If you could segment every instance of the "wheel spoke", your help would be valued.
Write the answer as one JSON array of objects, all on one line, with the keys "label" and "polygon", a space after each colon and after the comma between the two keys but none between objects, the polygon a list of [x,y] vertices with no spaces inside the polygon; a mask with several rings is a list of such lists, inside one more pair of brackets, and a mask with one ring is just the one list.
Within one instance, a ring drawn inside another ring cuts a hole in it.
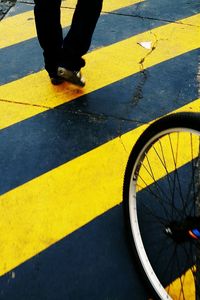
[{"label": "wheel spoke", "polygon": [[[200,240],[196,240],[189,235],[189,230],[195,229],[198,223],[198,216],[200,216],[200,188],[197,184],[200,180],[200,114],[196,115],[188,113],[184,114],[179,113],[171,116],[167,116],[157,121],[150,126],[139,139],[131,153],[125,176],[125,188],[128,181],[127,188],[124,189],[125,200],[128,198],[127,207],[131,225],[132,236],[134,240],[135,250],[138,254],[137,259],[139,258],[140,264],[157,295],[163,300],[172,299],[187,300],[190,289],[184,287],[190,284],[196,291],[196,299],[200,300]],[[192,118],[192,126],[186,127]]]}]

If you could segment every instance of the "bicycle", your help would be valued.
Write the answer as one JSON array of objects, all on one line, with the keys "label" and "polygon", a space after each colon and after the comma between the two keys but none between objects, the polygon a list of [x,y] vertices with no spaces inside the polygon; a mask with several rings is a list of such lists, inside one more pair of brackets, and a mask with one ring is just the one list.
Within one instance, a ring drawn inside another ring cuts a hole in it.
[{"label": "bicycle", "polygon": [[152,299],[200,299],[200,113],[175,113],[166,116],[152,123],[143,133],[137,141],[130,154],[125,172],[123,190],[123,203],[126,221],[135,261],[137,262],[140,272]]}]

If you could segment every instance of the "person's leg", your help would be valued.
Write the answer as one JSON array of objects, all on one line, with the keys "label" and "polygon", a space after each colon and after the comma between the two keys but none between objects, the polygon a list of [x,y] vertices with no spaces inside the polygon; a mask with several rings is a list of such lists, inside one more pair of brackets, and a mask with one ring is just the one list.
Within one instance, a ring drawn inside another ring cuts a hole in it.
[{"label": "person's leg", "polygon": [[103,0],[78,0],[70,29],[67,35],[64,39],[63,46],[63,66],[70,70],[74,70],[79,71],[85,64],[85,60],[81,57],[88,52],[90,46],[93,33],[97,22],[101,12]]},{"label": "person's leg", "polygon": [[63,42],[62,31],[60,20],[60,10],[61,0],[34,0],[35,4],[35,8],[34,8],[36,28],[39,42],[44,52],[45,69],[49,72],[50,77],[57,73],[57,68],[60,63],[61,55],[61,50]]}]

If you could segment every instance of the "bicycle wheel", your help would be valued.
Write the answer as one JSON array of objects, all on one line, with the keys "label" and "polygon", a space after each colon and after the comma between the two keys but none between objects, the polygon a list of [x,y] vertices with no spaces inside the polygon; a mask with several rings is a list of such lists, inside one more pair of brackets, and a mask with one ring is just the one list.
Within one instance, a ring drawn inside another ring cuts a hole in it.
[{"label": "bicycle wheel", "polygon": [[143,279],[150,289],[152,299],[200,299],[199,287],[200,283],[199,275],[200,271],[200,156],[200,113],[178,113],[164,117],[150,125],[138,140],[132,150],[126,167],[123,191],[123,201],[126,219],[136,260],[140,268]]}]

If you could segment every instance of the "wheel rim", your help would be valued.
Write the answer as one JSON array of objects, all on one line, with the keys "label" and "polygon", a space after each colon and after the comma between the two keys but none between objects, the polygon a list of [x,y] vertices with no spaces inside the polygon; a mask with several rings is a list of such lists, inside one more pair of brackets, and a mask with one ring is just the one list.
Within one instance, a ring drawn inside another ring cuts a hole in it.
[{"label": "wheel rim", "polygon": [[[200,213],[195,202],[197,190],[196,183],[196,164],[199,159],[199,149],[200,141],[199,132],[181,128],[177,128],[164,131],[153,137],[145,146],[141,151],[135,164],[131,177],[129,193],[129,211],[132,233],[137,253],[147,277],[157,294],[162,299],[195,299],[196,269],[196,263],[197,251],[199,251],[199,239],[188,235],[188,230],[186,230],[186,235],[182,242],[175,240],[175,231],[172,222],[177,221],[182,224],[186,224],[186,219],[189,215],[193,217]],[[193,282],[194,297],[187,298],[187,288],[188,280]],[[172,230],[173,227],[173,235],[167,234],[167,230]],[[166,148],[169,155],[166,157]]]}]

